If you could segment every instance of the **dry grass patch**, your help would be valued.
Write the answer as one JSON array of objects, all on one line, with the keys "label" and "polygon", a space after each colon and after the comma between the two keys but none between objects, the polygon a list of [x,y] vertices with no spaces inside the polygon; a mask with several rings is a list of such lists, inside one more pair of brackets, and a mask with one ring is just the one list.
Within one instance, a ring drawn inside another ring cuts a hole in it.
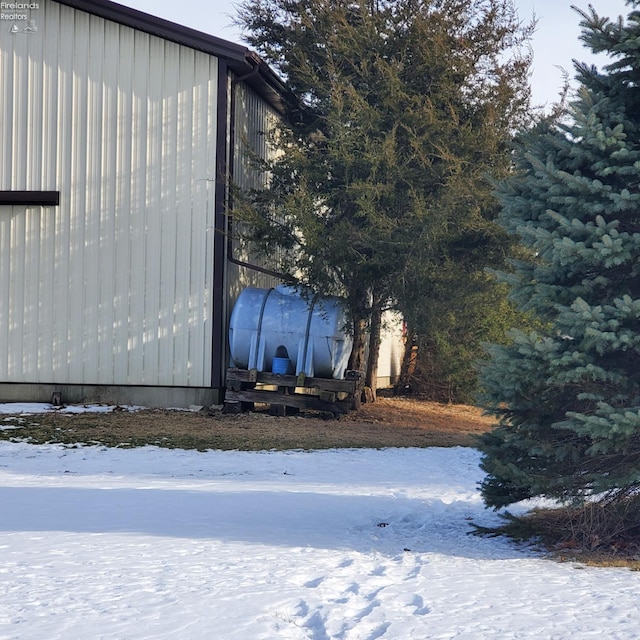
[{"label": "dry grass patch", "polygon": [[[24,440],[35,443],[92,444],[125,447],[152,445],[173,448],[197,449],[250,450],[317,449],[352,447],[382,448],[387,447],[473,446],[478,435],[490,429],[491,421],[478,408],[456,405],[447,405],[402,398],[383,398],[339,420],[331,419],[313,412],[303,412],[297,416],[278,417],[270,415],[266,408],[253,412],[237,415],[224,414],[221,410],[194,412],[170,410],[154,410],[71,413],[55,412],[25,416],[3,416],[0,440]],[[7,429],[8,425],[19,428]]]},{"label": "dry grass patch", "polygon": [[533,541],[548,551],[559,561],[576,561],[588,566],[609,567],[624,567],[634,570],[640,570],[640,496],[628,496],[621,499],[588,503],[577,507],[567,506],[556,508],[538,508],[518,517],[508,513],[504,514],[504,524],[495,528],[477,528],[480,534],[505,535],[518,541]]}]

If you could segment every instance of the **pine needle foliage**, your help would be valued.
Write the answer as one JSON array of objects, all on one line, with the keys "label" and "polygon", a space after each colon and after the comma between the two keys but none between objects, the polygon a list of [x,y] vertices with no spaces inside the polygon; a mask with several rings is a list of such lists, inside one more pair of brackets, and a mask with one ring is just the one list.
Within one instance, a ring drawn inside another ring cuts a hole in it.
[{"label": "pine needle foliage", "polygon": [[515,273],[509,277],[513,297],[521,310],[534,312],[542,322],[537,332],[512,331],[510,345],[490,347],[490,359],[482,368],[483,402],[499,420],[498,428],[482,439],[483,468],[488,474],[481,488],[486,504],[497,508],[532,496],[545,496],[576,504],[587,499],[628,501],[640,492],[640,15],[638,0],[627,0],[631,10],[626,20],[601,18],[593,9],[581,13],[582,40],[595,52],[607,53],[610,62],[601,70],[581,64],[575,65],[580,88],[563,118],[548,118],[522,137],[515,153],[517,174],[500,185],[501,224],[530,250],[530,257],[515,264]]},{"label": "pine needle foliage", "polygon": [[280,74],[299,101],[286,105],[285,126],[270,134],[281,150],[279,157],[263,166],[269,189],[247,193],[236,203],[234,215],[242,217],[251,241],[265,253],[279,256],[279,269],[317,292],[345,295],[355,325],[367,327],[389,304],[417,318],[419,309],[430,305],[425,279],[434,278],[446,263],[464,260],[480,273],[490,256],[502,256],[511,240],[493,221],[498,209],[486,175],[502,176],[509,169],[509,143],[514,127],[526,120],[529,102],[528,73],[531,54],[526,46],[533,26],[521,24],[510,0],[243,0],[236,21],[245,30],[248,43]]}]

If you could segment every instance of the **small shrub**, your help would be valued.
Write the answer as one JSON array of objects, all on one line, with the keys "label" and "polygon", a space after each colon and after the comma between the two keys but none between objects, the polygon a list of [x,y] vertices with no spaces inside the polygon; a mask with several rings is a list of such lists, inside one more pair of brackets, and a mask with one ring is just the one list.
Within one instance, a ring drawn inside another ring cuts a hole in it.
[{"label": "small shrub", "polygon": [[640,494],[625,494],[575,506],[564,506],[556,508],[537,508],[519,517],[507,512],[503,514],[504,524],[494,528],[475,527],[478,535],[505,535],[517,541],[536,541],[563,560],[569,557],[591,564],[612,566],[621,564],[636,569],[640,569]]}]

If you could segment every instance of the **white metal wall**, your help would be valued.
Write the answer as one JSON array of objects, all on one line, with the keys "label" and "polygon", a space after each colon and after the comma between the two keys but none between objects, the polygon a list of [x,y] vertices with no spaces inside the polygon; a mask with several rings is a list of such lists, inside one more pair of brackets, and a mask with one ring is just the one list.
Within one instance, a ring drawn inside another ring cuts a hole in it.
[{"label": "white metal wall", "polygon": [[394,385],[399,379],[405,348],[404,323],[402,315],[396,311],[385,311],[382,318],[381,337],[379,352],[377,379],[378,388],[382,388]]},{"label": "white metal wall", "polygon": [[271,142],[271,136],[280,118],[274,108],[268,104],[249,87],[245,84],[239,84],[234,86],[234,183],[243,188],[262,188],[266,186],[266,175],[256,169],[250,156],[249,149],[260,158],[271,159],[279,152]]},{"label": "white metal wall", "polygon": [[0,381],[138,385],[209,386],[211,377],[211,274],[213,239],[208,230],[213,226],[217,97],[217,59],[205,54],[47,0],[40,0],[38,10],[32,12],[38,32],[12,34],[3,22],[0,31],[0,190],[60,190],[59,207],[0,207]]},{"label": "white metal wall", "polygon": [[[270,141],[270,134],[279,121],[280,117],[274,108],[268,104],[246,84],[234,85],[233,142],[233,183],[242,189],[260,189],[266,187],[268,178],[263,172],[256,169],[252,153],[263,159],[272,159],[279,152]],[[229,296],[233,303],[244,287],[253,286],[268,288],[281,283],[280,279],[260,272],[230,264],[229,269]],[[270,260],[260,256],[254,251],[236,238],[233,242],[233,257],[261,267],[275,269],[276,258]],[[232,230],[232,236],[236,235],[238,222]]]}]

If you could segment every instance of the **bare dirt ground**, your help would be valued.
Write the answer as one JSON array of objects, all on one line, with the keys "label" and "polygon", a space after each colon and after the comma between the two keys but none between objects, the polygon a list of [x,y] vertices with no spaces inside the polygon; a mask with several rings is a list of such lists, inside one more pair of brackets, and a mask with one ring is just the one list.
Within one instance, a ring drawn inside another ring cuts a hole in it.
[{"label": "bare dirt ground", "polygon": [[151,410],[131,411],[123,409],[107,413],[86,413],[72,414],[60,412],[22,416],[4,417],[4,424],[14,424],[17,428],[0,430],[0,438],[36,442],[84,443],[126,447],[150,444],[159,446],[198,449],[228,449],[251,450],[290,449],[319,449],[339,447],[390,447],[473,446],[477,436],[491,428],[492,420],[476,408],[462,405],[447,405],[404,398],[379,398],[375,403],[364,404],[360,410],[338,420],[307,412],[294,416],[279,417],[270,415],[267,408],[237,415],[226,414],[219,408],[195,412],[168,410]]}]

